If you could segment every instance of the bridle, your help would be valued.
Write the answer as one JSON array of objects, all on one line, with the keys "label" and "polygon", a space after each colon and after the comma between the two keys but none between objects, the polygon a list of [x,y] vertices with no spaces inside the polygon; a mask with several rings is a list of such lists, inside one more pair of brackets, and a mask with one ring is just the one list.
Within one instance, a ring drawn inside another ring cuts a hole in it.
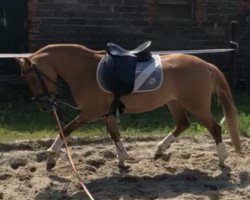
[{"label": "bridle", "polygon": [[[57,82],[53,80],[45,74],[40,70],[39,70],[35,64],[31,64],[31,68],[24,72],[22,72],[25,76],[33,72],[35,73],[38,79],[38,80],[43,92],[40,94],[36,95],[31,98],[34,101],[39,102],[43,102],[52,103],[50,102],[55,100],[53,99],[57,97],[57,95],[55,92],[51,92],[49,91],[47,86],[43,78],[44,78],[51,82],[52,83],[57,86]],[[47,100],[42,100],[43,97],[47,97]]]},{"label": "bridle", "polygon": [[[80,109],[79,108],[72,105],[71,104],[61,100],[58,95],[58,94],[54,92],[50,92],[46,84],[45,83],[44,79],[46,79],[50,82],[57,86],[57,82],[53,80],[47,75],[40,70],[39,70],[35,64],[31,64],[31,67],[27,70],[21,73],[25,76],[33,72],[35,73],[38,79],[40,86],[42,89],[42,93],[39,94],[32,97],[30,98],[34,101],[40,103],[46,103],[50,105],[52,109],[55,108],[60,112],[60,118],[63,122],[63,117],[65,117],[70,120],[74,120],[73,118],[66,113],[60,108],[59,104],[61,104],[72,109],[80,111]],[[42,99],[42,98],[44,97],[48,97],[44,99]]]}]

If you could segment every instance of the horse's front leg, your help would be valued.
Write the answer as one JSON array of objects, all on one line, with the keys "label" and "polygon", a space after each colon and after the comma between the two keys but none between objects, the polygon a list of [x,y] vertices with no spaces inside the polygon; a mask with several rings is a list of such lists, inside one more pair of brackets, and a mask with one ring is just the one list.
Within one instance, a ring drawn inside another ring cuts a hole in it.
[{"label": "horse's front leg", "polygon": [[[46,163],[46,169],[49,170],[53,168],[56,164],[56,162],[59,156],[61,147],[63,146],[64,142],[59,133],[51,147],[47,150],[49,152]],[[83,125],[83,123],[80,123],[79,116],[74,119],[74,120],[69,123],[63,128],[65,137],[68,137],[73,131],[77,129]]]},{"label": "horse's front leg", "polygon": [[118,166],[119,168],[127,170],[130,167],[125,165],[125,159],[126,161],[129,157],[129,156],[124,146],[123,145],[122,140],[121,142],[120,134],[117,123],[113,116],[110,116],[104,119],[104,124],[105,122],[108,131],[110,135],[116,146],[116,148],[118,156]]}]

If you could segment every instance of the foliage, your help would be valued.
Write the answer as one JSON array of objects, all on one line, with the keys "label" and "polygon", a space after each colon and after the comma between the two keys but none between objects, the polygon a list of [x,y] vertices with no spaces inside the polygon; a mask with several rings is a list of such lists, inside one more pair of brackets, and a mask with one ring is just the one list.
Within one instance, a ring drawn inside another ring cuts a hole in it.
[{"label": "foliage", "polygon": [[[55,121],[52,115],[45,113],[41,113],[33,102],[22,101],[18,103],[10,102],[4,102],[0,103],[0,140],[28,139],[43,138],[48,138],[55,137],[58,129]],[[120,127],[122,131],[122,136],[147,136],[151,135],[164,136],[174,127],[174,123],[170,113],[166,106],[153,111],[141,114],[122,115]],[[236,104],[239,112],[240,120],[240,128],[242,135],[250,137],[250,105],[249,107],[250,94],[246,93],[240,93],[236,95]],[[86,125],[75,133],[74,135],[88,138],[89,137],[107,137],[107,132],[105,127],[101,122],[96,124],[90,124]],[[192,124],[191,128],[186,131],[187,134],[200,134],[207,133],[206,128],[196,120],[193,116],[189,115],[189,118]],[[218,106],[216,102],[213,102],[212,111],[217,121],[220,121],[223,116],[222,109]],[[72,117],[76,116],[77,112],[64,108],[65,112]]]}]

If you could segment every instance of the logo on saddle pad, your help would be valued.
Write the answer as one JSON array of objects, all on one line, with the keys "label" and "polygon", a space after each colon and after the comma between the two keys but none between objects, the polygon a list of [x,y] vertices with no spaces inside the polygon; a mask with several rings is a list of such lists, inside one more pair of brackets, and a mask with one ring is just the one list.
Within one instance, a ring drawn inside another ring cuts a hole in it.
[{"label": "logo on saddle pad", "polygon": [[[98,84],[101,89],[106,92],[110,93],[114,93],[114,89],[120,91],[121,95],[127,94],[133,92],[148,92],[156,90],[160,87],[163,81],[163,76],[161,59],[159,55],[153,55],[150,60],[140,62],[136,61],[135,64],[132,60],[125,61],[126,65],[118,66],[118,69],[114,69],[114,64],[112,60],[111,61],[109,56],[105,56],[100,62],[98,66],[96,75]],[[132,65],[135,65],[134,69],[130,69],[134,67]],[[131,66],[129,65],[131,61]]]}]

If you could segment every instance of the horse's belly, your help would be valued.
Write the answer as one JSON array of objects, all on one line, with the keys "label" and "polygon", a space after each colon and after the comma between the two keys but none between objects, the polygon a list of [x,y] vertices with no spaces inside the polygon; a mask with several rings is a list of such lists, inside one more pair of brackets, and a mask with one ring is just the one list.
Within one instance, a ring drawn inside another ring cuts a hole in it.
[{"label": "horse's belly", "polygon": [[160,107],[167,103],[167,95],[160,95],[160,93],[155,93],[147,92],[145,93],[135,93],[125,96],[121,99],[122,101],[125,105],[125,113],[140,113],[150,111]]}]

